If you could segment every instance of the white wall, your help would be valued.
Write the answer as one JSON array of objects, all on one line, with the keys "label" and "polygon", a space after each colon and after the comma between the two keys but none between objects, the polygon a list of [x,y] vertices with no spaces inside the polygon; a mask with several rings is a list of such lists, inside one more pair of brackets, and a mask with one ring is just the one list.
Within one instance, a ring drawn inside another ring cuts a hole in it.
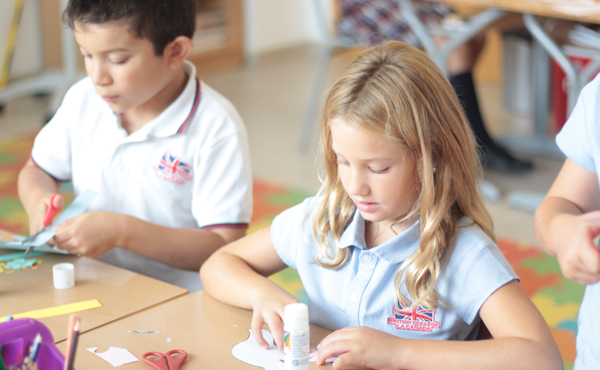
[{"label": "white wall", "polygon": [[281,48],[309,42],[321,42],[322,38],[318,25],[314,1],[318,2],[327,9],[332,0],[245,0],[245,34],[247,55],[251,56]]},{"label": "white wall", "polygon": [[[38,1],[34,0],[28,0],[24,2],[22,15],[15,46],[14,54],[9,76],[12,78],[33,74],[39,71],[43,68],[43,54],[41,38],[41,30]],[[4,57],[14,5],[16,1],[12,0],[0,0],[0,68],[3,68]]]}]

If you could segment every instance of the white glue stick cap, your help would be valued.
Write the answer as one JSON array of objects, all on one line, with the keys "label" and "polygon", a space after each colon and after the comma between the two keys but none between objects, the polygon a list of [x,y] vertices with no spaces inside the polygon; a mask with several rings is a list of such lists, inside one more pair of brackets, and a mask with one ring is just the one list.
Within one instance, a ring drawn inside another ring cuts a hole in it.
[{"label": "white glue stick cap", "polygon": [[284,326],[286,331],[290,332],[298,330],[305,330],[308,326],[308,308],[306,304],[300,303],[293,303],[285,306],[284,313]]}]

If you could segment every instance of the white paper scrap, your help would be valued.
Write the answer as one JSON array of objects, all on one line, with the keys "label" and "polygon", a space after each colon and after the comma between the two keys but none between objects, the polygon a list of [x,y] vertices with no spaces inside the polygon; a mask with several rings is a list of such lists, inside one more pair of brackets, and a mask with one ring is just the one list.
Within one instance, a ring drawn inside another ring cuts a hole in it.
[{"label": "white paper scrap", "polygon": [[128,350],[124,348],[113,347],[111,346],[106,352],[102,353],[96,353],[97,347],[87,348],[87,350],[97,355],[115,367],[134,362],[141,361]]},{"label": "white paper scrap", "polygon": [[261,367],[266,370],[284,370],[284,360],[285,356],[281,353],[277,347],[273,345],[273,337],[270,331],[262,330],[264,339],[269,343],[270,347],[267,351],[255,341],[249,329],[249,337],[244,341],[239,343],[232,349],[232,353],[237,359],[250,365]]}]

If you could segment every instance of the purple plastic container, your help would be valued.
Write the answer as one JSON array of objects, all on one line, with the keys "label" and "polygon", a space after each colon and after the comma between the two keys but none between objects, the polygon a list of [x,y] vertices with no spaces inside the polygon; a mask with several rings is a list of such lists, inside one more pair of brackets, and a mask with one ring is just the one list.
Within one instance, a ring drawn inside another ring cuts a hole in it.
[{"label": "purple plastic container", "polygon": [[64,356],[55,346],[53,337],[49,329],[43,324],[35,319],[27,318],[23,318],[1,323],[0,324],[0,345],[2,345],[2,354],[6,367],[15,366],[19,365],[27,354],[34,341],[37,334],[41,334],[42,340],[36,362],[38,370],[63,370],[64,366]]}]

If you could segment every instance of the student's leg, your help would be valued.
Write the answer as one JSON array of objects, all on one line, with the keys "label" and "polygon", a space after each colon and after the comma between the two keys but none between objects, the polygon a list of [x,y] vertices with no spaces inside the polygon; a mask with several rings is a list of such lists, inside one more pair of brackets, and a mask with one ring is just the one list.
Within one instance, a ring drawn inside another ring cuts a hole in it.
[{"label": "student's leg", "polygon": [[472,71],[475,62],[483,46],[484,39],[482,34],[470,42],[457,49],[450,57],[448,66],[450,75],[450,81],[459,98],[479,144],[480,146],[480,157],[483,165],[487,167],[500,171],[509,172],[522,172],[532,169],[532,163],[515,158],[503,148],[495,143],[489,134],[485,126],[479,107]]}]

